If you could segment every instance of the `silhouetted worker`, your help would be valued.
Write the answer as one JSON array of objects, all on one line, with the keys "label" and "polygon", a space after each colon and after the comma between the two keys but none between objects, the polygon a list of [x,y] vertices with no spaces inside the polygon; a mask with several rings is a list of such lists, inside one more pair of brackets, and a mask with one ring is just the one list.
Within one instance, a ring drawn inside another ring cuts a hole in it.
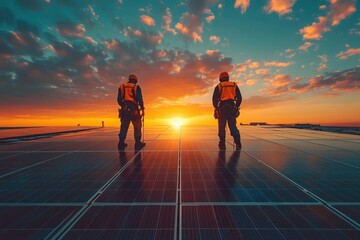
[{"label": "silhouetted worker", "polygon": [[128,82],[121,85],[118,90],[117,102],[122,107],[119,111],[119,116],[121,119],[121,123],[119,135],[119,141],[118,148],[125,148],[127,145],[125,141],[130,122],[132,122],[134,128],[135,148],[139,149],[145,146],[145,143],[141,141],[142,134],[141,133],[142,121],[142,117],[144,117],[144,104],[142,96],[141,88],[137,84],[137,77],[134,73],[128,76]]},{"label": "silhouetted worker", "polygon": [[214,117],[218,119],[218,135],[220,140],[218,145],[221,150],[226,149],[225,142],[225,135],[226,137],[225,128],[227,122],[230,129],[230,133],[234,140],[235,145],[237,150],[241,149],[240,133],[236,125],[236,119],[239,115],[239,108],[241,104],[242,100],[241,93],[236,83],[229,81],[229,74],[226,72],[222,72],[219,76],[220,83],[215,87],[212,99],[213,105],[215,109]]}]

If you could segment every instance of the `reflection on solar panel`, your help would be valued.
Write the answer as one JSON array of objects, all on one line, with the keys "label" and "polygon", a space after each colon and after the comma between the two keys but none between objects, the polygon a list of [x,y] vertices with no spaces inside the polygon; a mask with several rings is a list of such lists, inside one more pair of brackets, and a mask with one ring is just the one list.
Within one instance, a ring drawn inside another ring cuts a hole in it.
[{"label": "reflection on solar panel", "polygon": [[197,127],[185,126],[177,130],[164,125],[146,129],[146,147],[140,151],[134,148],[133,134],[129,131],[128,148],[121,150],[117,149],[117,128],[107,128],[43,138],[7,145],[0,145],[0,239],[202,239],[360,239],[360,136],[295,129],[253,126],[240,126],[243,147],[241,151],[236,151],[230,138],[226,144],[227,151],[218,151],[216,127],[202,126]]}]

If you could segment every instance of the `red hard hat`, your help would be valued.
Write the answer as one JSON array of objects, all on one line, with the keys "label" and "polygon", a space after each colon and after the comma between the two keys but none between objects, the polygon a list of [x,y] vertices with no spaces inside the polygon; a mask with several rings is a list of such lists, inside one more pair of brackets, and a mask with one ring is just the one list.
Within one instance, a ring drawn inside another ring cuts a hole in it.
[{"label": "red hard hat", "polygon": [[219,79],[220,80],[221,80],[225,78],[229,78],[229,76],[228,72],[222,72],[221,74],[220,72]]},{"label": "red hard hat", "polygon": [[137,81],[137,76],[134,74],[130,74],[128,78],[130,81],[132,79]]}]

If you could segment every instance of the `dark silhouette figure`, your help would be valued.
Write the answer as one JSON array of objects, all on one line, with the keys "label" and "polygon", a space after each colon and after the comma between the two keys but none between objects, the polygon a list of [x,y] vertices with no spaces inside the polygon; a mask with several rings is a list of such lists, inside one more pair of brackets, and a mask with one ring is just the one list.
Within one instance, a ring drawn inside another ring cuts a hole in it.
[{"label": "dark silhouette figure", "polygon": [[212,102],[215,109],[214,117],[218,120],[218,125],[219,147],[222,151],[226,149],[225,142],[226,135],[225,128],[227,122],[230,129],[230,133],[234,140],[235,145],[237,150],[241,149],[241,144],[240,133],[236,125],[236,119],[240,114],[239,110],[242,100],[241,92],[236,83],[229,81],[229,74],[226,72],[222,72],[219,77],[220,83],[215,87],[212,99]]},{"label": "dark silhouette figure", "polygon": [[117,102],[122,107],[119,110],[119,116],[121,124],[120,128],[119,137],[119,148],[125,148],[127,145],[125,141],[130,123],[131,122],[134,128],[135,148],[141,148],[145,146],[145,143],[141,141],[142,133],[141,134],[142,123],[142,119],[144,116],[144,104],[142,96],[141,88],[137,84],[137,78],[135,74],[130,74],[128,80],[128,82],[121,85],[118,90]]}]

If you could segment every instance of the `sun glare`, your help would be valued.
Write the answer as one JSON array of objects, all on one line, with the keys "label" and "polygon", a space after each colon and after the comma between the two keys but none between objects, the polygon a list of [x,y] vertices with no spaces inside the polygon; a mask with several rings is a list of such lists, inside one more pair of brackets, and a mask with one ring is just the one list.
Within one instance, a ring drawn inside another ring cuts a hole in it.
[{"label": "sun glare", "polygon": [[177,129],[178,129],[185,124],[185,119],[181,118],[171,118],[173,119],[169,119],[171,120],[169,121],[172,126]]}]

